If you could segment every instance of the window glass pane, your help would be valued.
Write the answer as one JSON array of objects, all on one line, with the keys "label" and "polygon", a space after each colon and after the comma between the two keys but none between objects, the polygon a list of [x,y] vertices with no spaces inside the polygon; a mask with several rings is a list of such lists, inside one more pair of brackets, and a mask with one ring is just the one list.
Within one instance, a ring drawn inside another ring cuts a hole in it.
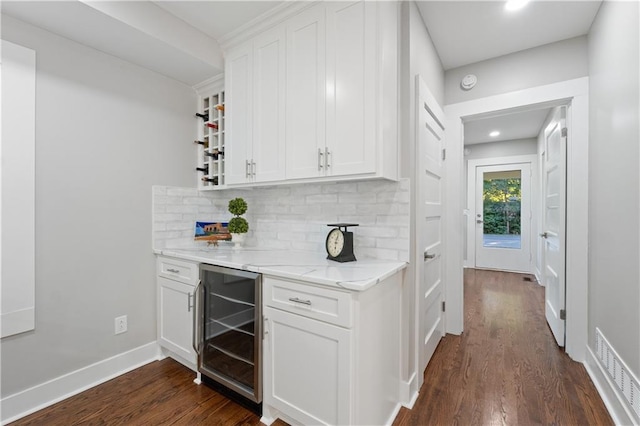
[{"label": "window glass pane", "polygon": [[484,173],[483,180],[483,246],[489,248],[521,249],[520,225],[521,221],[521,170],[512,170],[510,171],[490,172]]}]

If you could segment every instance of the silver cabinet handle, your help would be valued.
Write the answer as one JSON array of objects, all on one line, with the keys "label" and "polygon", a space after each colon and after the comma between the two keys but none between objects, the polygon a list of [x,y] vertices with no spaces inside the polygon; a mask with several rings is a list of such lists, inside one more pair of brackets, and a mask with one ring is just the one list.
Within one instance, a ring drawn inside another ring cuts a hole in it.
[{"label": "silver cabinet handle", "polygon": [[191,312],[191,310],[193,306],[191,301],[192,299],[192,294],[190,293],[188,293],[188,312]]},{"label": "silver cabinet handle", "polygon": [[246,160],[245,163],[245,177],[248,179],[250,176],[250,164],[249,160]]},{"label": "silver cabinet handle", "polygon": [[173,273],[179,273],[180,271],[180,270],[169,268],[168,267],[167,271]]},{"label": "silver cabinet handle", "polygon": [[313,303],[309,300],[303,300],[296,297],[297,298],[289,298],[289,301],[296,303],[302,304],[310,306]]},{"label": "silver cabinet handle", "polygon": [[548,232],[544,231],[546,232],[541,233],[540,236],[540,237],[544,238],[548,238]]},{"label": "silver cabinet handle", "polygon": [[198,310],[199,312],[199,307],[198,303],[199,299],[198,295],[203,281],[200,280],[194,291],[194,303],[193,316],[192,339],[192,346],[198,357],[198,359],[200,355],[199,351],[200,343],[200,335],[198,329],[199,319]]},{"label": "silver cabinet handle", "polygon": [[436,256],[436,254],[428,254],[428,252],[424,252],[424,260],[434,259]]},{"label": "silver cabinet handle", "polygon": [[318,170],[321,171],[323,167],[323,153],[321,149],[319,147],[318,150]]},{"label": "silver cabinet handle", "polygon": [[477,218],[476,223],[481,224],[483,223],[483,220],[479,219],[478,220]]},{"label": "silver cabinet handle", "polygon": [[269,335],[268,324],[268,319],[267,317],[263,317],[264,324],[263,327],[263,339],[265,338],[268,333]]},{"label": "silver cabinet handle", "polygon": [[330,166],[329,159],[329,155],[331,154],[329,150],[325,146],[325,167],[327,170]]},{"label": "silver cabinet handle", "polygon": [[252,158],[251,163],[251,173],[253,177],[254,179],[256,175],[256,163],[255,163]]}]

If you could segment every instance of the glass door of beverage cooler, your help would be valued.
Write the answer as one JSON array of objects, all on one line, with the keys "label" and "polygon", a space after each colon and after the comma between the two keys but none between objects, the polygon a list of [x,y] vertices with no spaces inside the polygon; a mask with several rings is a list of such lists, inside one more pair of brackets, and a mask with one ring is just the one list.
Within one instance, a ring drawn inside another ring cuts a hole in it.
[{"label": "glass door of beverage cooler", "polygon": [[209,265],[200,265],[201,291],[198,302],[200,323],[195,328],[198,338],[198,366],[201,373],[254,402],[258,403],[262,400],[261,381],[261,315],[261,274]]}]

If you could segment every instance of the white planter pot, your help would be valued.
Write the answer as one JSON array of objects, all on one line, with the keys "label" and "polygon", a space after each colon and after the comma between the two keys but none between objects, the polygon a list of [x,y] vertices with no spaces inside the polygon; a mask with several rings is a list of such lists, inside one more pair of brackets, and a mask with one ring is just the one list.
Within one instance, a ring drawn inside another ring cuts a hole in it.
[{"label": "white planter pot", "polygon": [[234,242],[234,249],[238,249],[241,248],[243,243],[244,243],[246,237],[246,233],[231,233],[232,239],[233,244]]}]

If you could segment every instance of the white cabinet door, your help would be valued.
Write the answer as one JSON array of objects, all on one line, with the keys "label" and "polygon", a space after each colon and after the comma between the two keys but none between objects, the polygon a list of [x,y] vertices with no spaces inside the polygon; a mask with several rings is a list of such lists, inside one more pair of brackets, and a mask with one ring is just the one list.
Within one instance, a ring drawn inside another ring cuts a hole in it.
[{"label": "white cabinet door", "polygon": [[255,174],[254,181],[259,182],[281,180],[285,178],[285,94],[286,75],[285,70],[285,37],[284,26],[255,38],[253,46],[254,66],[253,117],[252,170]]},{"label": "white cabinet door", "polygon": [[171,351],[185,360],[195,365],[197,360],[192,345],[193,332],[194,286],[175,281],[162,277],[158,277],[159,290],[159,309],[158,340],[160,345]]},{"label": "white cabinet door", "polygon": [[287,83],[286,94],[287,109],[286,114],[286,176],[289,179],[324,176],[325,122],[325,93],[326,89],[325,72],[325,5],[321,3],[308,9],[286,22],[286,30],[287,47],[286,60]]},{"label": "white cabinet door", "polygon": [[231,50],[226,55],[225,78],[227,100],[225,108],[227,144],[225,148],[226,184],[246,183],[249,179],[249,168],[246,163],[251,159],[252,128],[253,58],[251,41]]},{"label": "white cabinet door", "polygon": [[379,91],[376,87],[378,70],[376,58],[377,46],[377,25],[376,20],[377,2],[358,1],[354,2],[327,2],[327,51],[326,73],[327,101],[326,105],[327,127],[326,141],[327,149],[327,175],[342,175],[372,173],[376,172],[376,108]]},{"label": "white cabinet door", "polygon": [[350,367],[351,334],[349,330],[297,315],[265,307],[266,328],[265,342],[264,391],[265,403],[304,424],[350,424],[350,388],[351,384]]}]

